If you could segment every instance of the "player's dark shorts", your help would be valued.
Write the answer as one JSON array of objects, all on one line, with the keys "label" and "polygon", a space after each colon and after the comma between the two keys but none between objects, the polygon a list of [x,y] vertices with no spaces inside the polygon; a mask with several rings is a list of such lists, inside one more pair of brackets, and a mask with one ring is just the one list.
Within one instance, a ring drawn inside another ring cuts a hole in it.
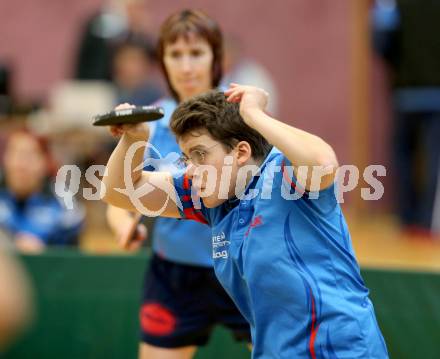
[{"label": "player's dark shorts", "polygon": [[152,259],[150,267],[146,274],[143,293],[143,303],[140,310],[141,338],[143,342],[159,347],[170,348],[176,348],[186,346],[202,346],[206,344],[215,325],[222,324],[231,330],[236,340],[251,342],[249,325],[240,313],[230,298],[219,283],[212,268],[209,268],[179,264],[162,259],[155,255]]}]

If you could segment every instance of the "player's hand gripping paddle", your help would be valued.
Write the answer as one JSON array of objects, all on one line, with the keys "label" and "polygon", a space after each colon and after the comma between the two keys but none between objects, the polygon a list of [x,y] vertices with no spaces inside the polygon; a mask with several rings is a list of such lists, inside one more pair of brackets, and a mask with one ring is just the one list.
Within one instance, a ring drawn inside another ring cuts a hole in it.
[{"label": "player's hand gripping paddle", "polygon": [[132,107],[125,109],[114,110],[104,114],[98,115],[94,117],[93,126],[107,126],[125,124],[138,124],[136,123],[155,121],[160,119],[164,116],[164,112],[163,108],[155,106],[141,106],[137,107]]},{"label": "player's hand gripping paddle", "polygon": [[132,219],[132,221],[127,228],[125,228],[124,232],[120,234],[119,239],[119,245],[123,248],[127,250],[136,250],[140,248],[143,241],[147,239],[148,234],[144,225],[140,223],[142,216],[140,213],[136,213]]}]

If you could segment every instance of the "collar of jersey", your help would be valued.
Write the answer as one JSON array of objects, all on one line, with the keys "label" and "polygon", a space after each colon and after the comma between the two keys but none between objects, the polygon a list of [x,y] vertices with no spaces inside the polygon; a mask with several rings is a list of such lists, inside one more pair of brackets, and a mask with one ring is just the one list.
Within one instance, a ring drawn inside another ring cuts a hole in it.
[{"label": "collar of jersey", "polygon": [[[272,148],[271,150],[268,154],[265,159],[260,166],[257,173],[255,174],[249,183],[246,187],[244,191],[244,195],[248,194],[251,189],[254,189],[265,167],[269,161],[270,161],[276,156],[281,153],[277,148],[273,147]],[[227,200],[226,205],[226,209],[230,210],[237,206],[240,201],[236,196],[233,197]]]}]

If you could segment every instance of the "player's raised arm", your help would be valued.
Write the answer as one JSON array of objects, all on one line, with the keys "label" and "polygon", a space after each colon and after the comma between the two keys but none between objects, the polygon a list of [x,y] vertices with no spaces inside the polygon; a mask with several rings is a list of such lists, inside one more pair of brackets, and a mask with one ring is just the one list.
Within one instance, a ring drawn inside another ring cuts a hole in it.
[{"label": "player's raised arm", "polygon": [[142,142],[147,142],[149,138],[149,129],[148,125],[144,123],[138,124],[127,124],[110,127],[111,133],[116,136],[121,135],[119,142],[109,159],[106,169],[106,174],[103,178],[103,187],[105,190],[103,194],[103,201],[114,206],[133,211],[137,211],[146,215],[158,215],[168,217],[181,218],[176,203],[173,180],[171,174],[164,172],[147,172],[142,170],[143,158],[145,147],[141,146]]},{"label": "player's raised arm", "polygon": [[[335,174],[338,164],[336,156],[331,146],[319,137],[279,121],[271,117],[264,112],[267,104],[268,95],[264,90],[254,87],[235,84],[231,84],[231,86],[225,93],[229,102],[240,102],[240,114],[245,122],[264,136],[269,142],[280,150],[287,157],[294,167],[295,175],[302,186],[308,190],[312,190],[325,189],[333,183]],[[307,178],[301,178],[298,174],[298,166],[309,166]],[[311,187],[312,172],[316,176],[321,178],[319,188]]]}]

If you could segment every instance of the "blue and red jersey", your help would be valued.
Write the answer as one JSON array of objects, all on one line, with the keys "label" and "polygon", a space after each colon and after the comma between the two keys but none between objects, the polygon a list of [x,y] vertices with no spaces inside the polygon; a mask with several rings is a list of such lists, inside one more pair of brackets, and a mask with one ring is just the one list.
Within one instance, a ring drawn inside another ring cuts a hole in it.
[{"label": "blue and red jersey", "polygon": [[377,324],[369,293],[361,277],[359,267],[354,254],[348,229],[342,212],[336,198],[334,185],[317,193],[302,191],[303,196],[293,201],[295,190],[300,193],[288,160],[278,149],[273,149],[262,164],[258,174],[254,176],[242,199],[232,198],[216,208],[207,208],[192,194],[190,181],[184,176],[174,178],[177,193],[183,205],[182,217],[208,223],[212,230],[212,251],[215,271],[219,280],[250,324],[252,333],[253,358],[388,358],[384,340]]}]

